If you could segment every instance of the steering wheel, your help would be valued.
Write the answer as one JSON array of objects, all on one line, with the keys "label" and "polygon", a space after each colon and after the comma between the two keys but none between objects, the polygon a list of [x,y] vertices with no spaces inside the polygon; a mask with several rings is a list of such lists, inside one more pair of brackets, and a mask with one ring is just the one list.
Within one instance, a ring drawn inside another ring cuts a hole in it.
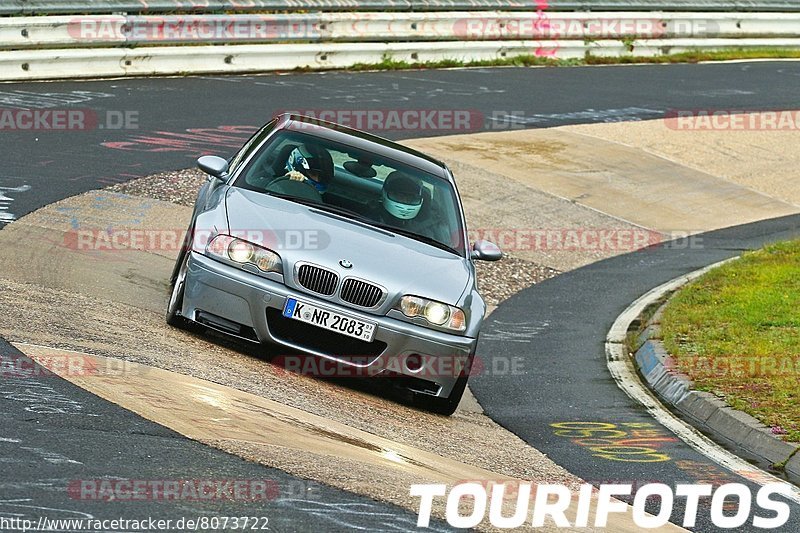
[{"label": "steering wheel", "polygon": [[315,201],[322,203],[322,196],[315,186],[307,180],[293,180],[285,176],[275,179],[264,189],[268,192],[273,192]]}]

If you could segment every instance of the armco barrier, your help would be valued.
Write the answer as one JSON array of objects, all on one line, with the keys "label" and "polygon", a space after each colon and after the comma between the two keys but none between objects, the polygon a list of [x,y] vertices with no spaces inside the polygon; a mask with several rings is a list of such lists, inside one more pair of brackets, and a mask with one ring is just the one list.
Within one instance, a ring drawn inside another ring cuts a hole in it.
[{"label": "armco barrier", "polygon": [[131,16],[111,15],[80,15],[0,18],[0,49],[76,47],[95,47],[180,44],[300,42],[423,41],[622,39],[685,38],[788,38],[800,36],[800,13],[633,13],[571,13],[494,12],[260,14]]},{"label": "armco barrier", "polygon": [[478,11],[482,10],[623,11],[642,11],[759,12],[783,12],[800,11],[800,4],[795,0],[456,0],[224,0],[1,0],[0,5],[0,15],[42,15],[96,13],[204,13],[237,12],[375,11],[387,12],[398,11]]},{"label": "armco barrier", "polygon": [[[587,54],[612,57],[630,54],[628,46],[620,40],[591,41],[565,40],[561,41],[510,41],[370,43],[324,43],[199,46],[186,47],[94,48],[51,50],[25,50],[0,52],[0,80],[79,78],[111,77],[135,75],[160,75],[258,72],[299,68],[318,69],[344,68],[357,63],[377,63],[387,54],[399,60],[426,62],[447,59],[475,60],[496,59],[525,54],[535,54],[566,59],[583,57]],[[649,56],[703,49],[764,46],[800,49],[800,39],[759,39],[754,41],[738,39],[656,39],[637,41],[636,55]]]},{"label": "armco barrier", "polygon": [[371,43],[286,44],[173,47],[152,47],[131,49],[115,48],[11,51],[0,53],[0,79],[51,79],[62,78],[195,73],[240,73],[300,68],[342,68],[358,63],[378,63],[385,54],[410,61],[433,61],[443,59],[491,59],[526,53],[541,47],[558,48],[564,56],[583,57],[584,45],[583,41],[547,42],[519,42]]},{"label": "armco barrier", "polygon": [[[690,51],[753,48],[800,48],[800,13],[588,12],[539,11],[347,12],[342,11],[298,13],[298,6],[307,4],[298,0],[292,13],[198,13],[154,15],[88,14],[28,17],[0,17],[0,77],[1,81],[140,75],[166,75],[212,73],[248,73],[274,70],[346,68],[356,63],[380,63],[386,56],[410,62],[494,60],[524,54],[565,60],[590,56],[653,56]],[[534,4],[547,8],[545,0],[503,4],[521,9]],[[262,0],[241,0],[241,4],[251,7]],[[475,0],[477,6],[497,5],[501,3]],[[200,11],[213,10],[210,0]],[[470,2],[451,2],[462,7]],[[330,5],[343,6],[336,0]]]}]

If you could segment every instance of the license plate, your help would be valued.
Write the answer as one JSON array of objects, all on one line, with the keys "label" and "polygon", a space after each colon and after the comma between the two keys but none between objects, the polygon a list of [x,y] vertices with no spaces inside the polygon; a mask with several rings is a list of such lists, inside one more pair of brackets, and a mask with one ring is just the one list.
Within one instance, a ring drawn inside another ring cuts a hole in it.
[{"label": "license plate", "polygon": [[299,301],[293,298],[288,298],[283,313],[284,317],[297,320],[331,331],[359,339],[366,342],[371,342],[375,332],[375,324],[356,319],[330,310]]}]

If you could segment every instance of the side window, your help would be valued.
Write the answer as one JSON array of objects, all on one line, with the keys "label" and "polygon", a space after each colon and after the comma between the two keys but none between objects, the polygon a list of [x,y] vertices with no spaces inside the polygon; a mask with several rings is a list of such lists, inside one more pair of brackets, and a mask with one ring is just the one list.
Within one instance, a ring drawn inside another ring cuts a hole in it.
[{"label": "side window", "polygon": [[260,145],[264,138],[270,134],[276,125],[276,121],[274,119],[258,131],[250,138],[233,158],[230,162],[229,167],[229,173],[232,174],[236,171],[238,166],[250,155],[255,148]]},{"label": "side window", "polygon": [[299,142],[290,136],[280,134],[273,138],[270,142],[252,161],[247,170],[242,176],[247,184],[255,187],[259,190],[264,188],[273,179],[284,175],[286,171],[285,166],[289,153],[298,146]]}]

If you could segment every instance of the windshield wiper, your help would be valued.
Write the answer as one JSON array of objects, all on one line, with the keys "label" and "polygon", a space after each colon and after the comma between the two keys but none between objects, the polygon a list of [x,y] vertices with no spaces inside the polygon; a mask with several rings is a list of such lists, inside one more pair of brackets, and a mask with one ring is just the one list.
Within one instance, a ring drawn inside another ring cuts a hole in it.
[{"label": "windshield wiper", "polygon": [[430,237],[407,230],[396,227],[388,224],[384,224],[372,221],[371,223],[376,226],[394,233],[399,234],[444,250],[460,256],[462,255],[458,250]]},{"label": "windshield wiper", "polygon": [[289,194],[267,191],[263,191],[263,194],[276,197],[309,206],[318,206],[322,204],[314,200],[299,197]]},{"label": "windshield wiper", "polygon": [[367,217],[352,210],[342,207],[329,204],[314,204],[314,207],[321,209],[319,210],[327,211],[349,217],[360,221],[372,223],[372,220]]}]

